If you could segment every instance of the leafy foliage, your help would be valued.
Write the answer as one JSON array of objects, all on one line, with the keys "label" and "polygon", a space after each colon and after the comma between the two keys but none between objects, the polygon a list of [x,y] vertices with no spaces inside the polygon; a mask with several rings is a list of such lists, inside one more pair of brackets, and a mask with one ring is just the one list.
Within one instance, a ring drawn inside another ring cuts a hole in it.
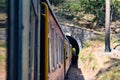
[{"label": "leafy foliage", "polygon": [[[79,20],[86,21],[90,23],[90,27],[92,26],[93,29],[97,27],[104,27],[105,21],[105,4],[106,6],[105,0],[64,0],[66,1],[60,0],[52,0],[50,1],[56,5],[59,4],[58,8],[59,7],[58,13],[62,15],[63,16],[65,16],[65,18],[73,20],[76,20],[76,18],[79,22]],[[118,20],[120,17],[120,3],[119,5],[120,1],[118,0],[111,0],[111,19],[114,20]],[[88,15],[87,17],[89,18],[84,18],[86,14],[92,16],[90,15],[95,15],[91,18],[90,19]]]},{"label": "leafy foliage", "polygon": [[[83,44],[83,48],[80,52],[79,57],[83,63],[84,64],[84,68],[89,70],[93,70],[97,69],[98,65],[97,58],[96,60],[95,55],[93,55],[92,51],[89,49],[93,49],[94,45],[95,47],[94,43],[97,42],[98,42],[97,45],[98,43],[101,44],[97,41],[93,42],[95,41],[88,41]],[[88,67],[88,65],[89,65],[89,66]]]},{"label": "leafy foliage", "polygon": [[105,13],[105,1],[103,0],[80,0],[80,5],[82,5],[83,9],[85,12],[85,13],[94,14],[95,17],[94,18],[92,22],[93,27],[95,22],[96,23],[95,26],[98,25],[104,25],[105,19],[104,21]]},{"label": "leafy foliage", "polygon": [[6,12],[6,7],[7,3],[6,5],[6,0],[0,0],[0,12]]},{"label": "leafy foliage", "polygon": [[118,0],[111,0],[111,11],[112,15],[111,13],[112,20],[116,20],[120,18],[120,15],[119,17],[120,13],[120,3],[119,5],[120,1]]},{"label": "leafy foliage", "polygon": [[81,10],[81,8],[79,2],[75,1],[74,2],[68,1],[66,1],[66,2],[60,5],[61,10],[59,10],[59,14],[60,13],[65,16],[65,17],[69,19],[74,19],[72,18],[77,17],[76,13],[77,15]]},{"label": "leafy foliage", "polygon": [[55,6],[63,3],[64,2],[66,1],[64,0],[49,0],[51,4],[55,5]]}]

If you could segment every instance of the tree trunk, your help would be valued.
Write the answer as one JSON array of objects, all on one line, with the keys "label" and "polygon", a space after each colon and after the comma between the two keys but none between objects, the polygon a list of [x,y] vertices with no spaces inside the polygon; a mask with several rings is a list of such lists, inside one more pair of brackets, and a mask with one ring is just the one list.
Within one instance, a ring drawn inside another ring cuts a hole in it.
[{"label": "tree trunk", "polygon": [[111,52],[110,45],[110,0],[106,0],[106,14],[105,27],[105,31],[106,29],[105,34],[105,52]]}]

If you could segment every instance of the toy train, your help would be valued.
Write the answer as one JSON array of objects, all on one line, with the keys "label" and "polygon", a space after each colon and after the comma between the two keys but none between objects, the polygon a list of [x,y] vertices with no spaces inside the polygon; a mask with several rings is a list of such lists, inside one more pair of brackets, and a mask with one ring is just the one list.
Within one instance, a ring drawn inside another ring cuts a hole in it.
[{"label": "toy train", "polygon": [[9,24],[7,31],[7,54],[8,52],[7,58],[8,56],[7,63],[7,80],[64,80],[65,74],[66,74],[71,63],[72,53],[72,47],[75,47],[78,53],[79,50],[77,45],[77,47],[73,44],[77,44],[76,43],[73,38],[69,36],[65,36],[52,9],[48,0],[8,0],[8,26]]}]

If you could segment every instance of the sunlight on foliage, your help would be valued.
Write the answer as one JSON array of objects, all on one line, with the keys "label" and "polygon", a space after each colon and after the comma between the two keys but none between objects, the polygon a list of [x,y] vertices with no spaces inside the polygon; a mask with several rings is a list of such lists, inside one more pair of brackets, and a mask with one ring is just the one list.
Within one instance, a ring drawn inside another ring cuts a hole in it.
[{"label": "sunlight on foliage", "polygon": [[[97,69],[98,65],[97,59],[94,57],[96,56],[92,54],[91,49],[92,48],[94,47],[94,43],[96,42],[97,43],[96,45],[100,43],[99,41],[95,41],[95,42],[93,41],[88,41],[84,43],[83,48],[80,53],[79,56],[79,57],[83,63],[85,68],[88,69],[93,70]],[[90,66],[87,66],[88,65]]]},{"label": "sunlight on foliage", "polygon": [[4,13],[0,13],[0,20],[5,20],[7,17],[8,16]]},{"label": "sunlight on foliage", "polygon": [[120,39],[114,38],[112,38],[111,41],[111,43],[120,43]]},{"label": "sunlight on foliage", "polygon": [[92,20],[96,17],[92,14],[84,14],[83,19],[87,20],[88,21],[94,21]]},{"label": "sunlight on foliage", "polygon": [[[105,25],[105,0],[67,0],[63,1],[63,0],[62,1],[58,0],[59,1],[55,0],[57,1],[53,0],[53,1],[51,0],[52,4],[54,2],[55,4],[58,3],[60,4],[55,7],[59,7],[55,10],[57,10],[57,14],[58,14],[69,20],[72,20],[76,22],[82,21],[89,22],[90,26],[88,27],[94,29],[99,28],[103,28]],[[111,0],[111,21],[115,21],[120,19],[120,3],[119,5],[120,1],[118,0]]]},{"label": "sunlight on foliage", "polygon": [[[93,54],[82,51],[79,56],[79,57],[83,63],[84,64],[84,68],[92,70],[95,70],[97,68],[98,64],[97,60]],[[88,67],[88,65],[89,65],[89,66]]]}]

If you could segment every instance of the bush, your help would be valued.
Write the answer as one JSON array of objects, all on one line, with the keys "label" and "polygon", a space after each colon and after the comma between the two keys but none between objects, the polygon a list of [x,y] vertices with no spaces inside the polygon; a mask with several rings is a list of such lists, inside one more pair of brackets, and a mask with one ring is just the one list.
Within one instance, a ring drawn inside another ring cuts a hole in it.
[{"label": "bush", "polygon": [[51,4],[56,6],[63,3],[64,2],[66,1],[64,0],[49,0]]},{"label": "bush", "polygon": [[4,59],[4,56],[0,54],[0,61],[1,63]]},{"label": "bush", "polygon": [[4,13],[5,11],[6,13],[7,5],[6,0],[0,0],[0,12]]},{"label": "bush", "polygon": [[5,48],[6,48],[6,43],[4,41],[0,41],[0,47]]},{"label": "bush", "polygon": [[109,71],[100,76],[101,77],[97,80],[119,80],[120,78],[120,70],[116,71],[112,70],[113,71]]}]

